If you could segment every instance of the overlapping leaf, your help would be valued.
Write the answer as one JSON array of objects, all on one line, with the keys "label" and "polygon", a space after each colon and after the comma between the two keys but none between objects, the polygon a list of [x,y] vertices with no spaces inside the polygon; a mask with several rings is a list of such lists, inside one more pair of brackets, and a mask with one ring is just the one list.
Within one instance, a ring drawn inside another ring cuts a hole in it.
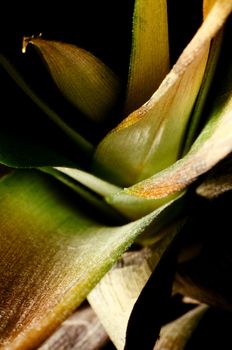
[{"label": "overlapping leaf", "polygon": [[224,0],[217,0],[207,16],[204,22],[192,40],[186,48],[176,64],[161,85],[148,102],[139,109],[134,112],[106,136],[98,147],[95,156],[95,171],[102,176],[122,185],[127,186],[133,184],[150,176],[175,162],[179,155],[180,149],[188,120],[201,85],[207,61],[211,38],[212,39],[222,26],[232,9],[232,3]]},{"label": "overlapping leaf", "polygon": [[67,175],[73,179],[84,185],[92,190],[96,193],[104,197],[120,191],[121,188],[116,186],[101,179],[91,174],[86,172],[79,169],[70,168],[62,167],[57,167],[56,169],[61,172]]},{"label": "overlapping leaf", "polygon": [[[121,207],[124,212],[129,212],[131,216],[135,213],[137,218],[141,209],[149,205],[154,208],[159,204],[174,198],[199,176],[206,172],[232,151],[232,141],[231,137],[232,129],[232,92],[231,79],[232,75],[231,66],[231,55],[227,52],[227,57],[223,56],[221,62],[220,70],[218,71],[215,90],[217,98],[214,97],[214,102],[211,107],[209,119],[202,131],[194,143],[190,150],[185,156],[170,167],[151,177],[114,195],[108,197],[107,200],[110,204],[118,209]],[[224,48],[228,47],[229,39],[229,31]],[[141,211],[142,215],[145,212]]]},{"label": "overlapping leaf", "polygon": [[202,132],[193,145],[189,153],[183,158],[177,162],[171,167],[156,175],[134,186],[127,190],[127,193],[134,194],[142,197],[151,198],[161,198],[182,190],[194,181],[197,177],[210,169],[232,151],[232,141],[231,137],[232,129],[232,95],[231,92],[221,97],[220,106],[218,100],[217,108],[213,109],[212,117],[205,127]]},{"label": "overlapping leaf", "polygon": [[123,226],[114,227],[105,225],[93,216],[93,210],[85,206],[84,200],[72,202],[70,194],[62,190],[58,184],[49,180],[47,176],[29,170],[27,171],[18,171],[2,180],[0,184],[0,195],[2,204],[0,208],[1,223],[0,244],[0,341],[1,347],[16,349],[32,349],[39,345],[81,302],[87,294],[112,265],[114,262],[139,234],[151,228],[161,212],[166,208],[161,208],[156,212],[142,219]]}]

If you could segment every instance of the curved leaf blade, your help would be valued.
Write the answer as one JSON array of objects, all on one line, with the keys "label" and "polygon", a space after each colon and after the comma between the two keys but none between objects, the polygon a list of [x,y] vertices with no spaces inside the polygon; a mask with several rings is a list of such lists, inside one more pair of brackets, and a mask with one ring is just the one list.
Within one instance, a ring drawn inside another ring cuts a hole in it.
[{"label": "curved leaf blade", "polygon": [[216,69],[222,46],[223,38],[223,32],[222,29],[212,41],[211,45],[207,64],[205,72],[200,90],[193,111],[192,115],[189,122],[189,127],[187,131],[186,140],[184,143],[183,151],[183,155],[187,153],[191,146],[196,135],[197,130],[201,121],[201,117],[204,110],[205,104],[206,106],[207,99]]},{"label": "curved leaf blade", "polygon": [[212,113],[212,117],[203,130],[195,142],[187,155],[169,168],[150,178],[137,184],[126,190],[127,193],[141,197],[148,198],[162,198],[178,192],[184,189],[195,180],[199,176],[203,174],[209,170],[232,151],[232,141],[231,137],[232,127],[232,94],[222,96],[221,104],[216,107]]},{"label": "curved leaf blade", "polygon": [[103,177],[120,185],[129,186],[150,176],[163,169],[176,161],[179,156],[180,149],[191,112],[201,85],[207,61],[211,39],[215,36],[222,26],[232,10],[232,3],[225,0],[217,0],[200,28],[192,40],[182,54],[176,64],[155,93],[148,102],[139,109],[134,112],[106,136],[99,145],[95,154],[94,170]]},{"label": "curved leaf blade", "polygon": [[162,209],[142,219],[123,226],[114,227],[106,226],[93,217],[93,213],[87,214],[80,209],[84,204],[83,200],[78,206],[77,197],[74,204],[60,187],[46,176],[34,171],[17,171],[0,182],[0,190],[1,203],[0,212],[1,219],[0,250],[0,315],[0,345],[13,349],[30,349],[39,345],[83,300],[89,292],[115,261],[128,247],[138,235],[151,228]]},{"label": "curved leaf blade", "polygon": [[39,37],[33,38],[24,38],[23,52],[25,52],[26,48],[29,43],[34,45],[39,50],[48,66],[52,76],[55,82],[64,96],[87,116],[96,121],[101,121],[106,118],[118,98],[120,87],[119,81],[113,72],[98,59],[87,51],[70,44],[53,41],[44,40]]},{"label": "curved leaf blade", "polygon": [[122,188],[116,186],[97,177],[87,172],[83,171],[79,169],[63,167],[56,167],[56,170],[67,175],[73,179],[77,181],[93,191],[103,197],[111,195],[120,191],[121,189]]}]

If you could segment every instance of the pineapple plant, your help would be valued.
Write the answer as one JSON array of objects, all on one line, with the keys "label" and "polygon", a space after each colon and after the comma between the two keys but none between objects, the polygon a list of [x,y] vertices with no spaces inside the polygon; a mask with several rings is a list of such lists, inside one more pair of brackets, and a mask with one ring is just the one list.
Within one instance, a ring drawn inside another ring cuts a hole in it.
[{"label": "pineapple plant", "polygon": [[[227,231],[222,230],[221,220],[226,223],[229,217],[228,208],[231,202],[231,155],[232,147],[231,60],[229,44],[231,31],[230,16],[232,9],[232,0],[202,0],[202,23],[173,65],[170,24],[171,2],[164,0],[134,0],[133,30],[128,79],[126,83],[105,63],[87,50],[68,42],[46,39],[46,33],[23,37],[22,49],[26,60],[36,60],[39,53],[53,80],[67,101],[65,111],[53,106],[48,96],[30,85],[5,54],[0,54],[1,74],[12,89],[18,89],[19,101],[25,98],[40,109],[38,125],[30,121],[31,130],[20,135],[17,131],[21,121],[11,116],[16,111],[10,104],[8,114],[15,123],[13,128],[3,123],[0,151],[1,171],[0,192],[1,196],[0,295],[0,349],[54,349],[73,348],[74,340],[66,344],[65,335],[69,326],[79,329],[88,321],[87,333],[81,338],[74,334],[77,349],[101,349],[109,337],[117,349],[185,349],[212,310],[231,311],[230,277],[230,256]],[[91,306],[72,314],[86,299]],[[68,114],[75,109],[78,120],[72,120]],[[40,138],[33,137],[33,132],[38,128]],[[178,299],[178,311],[174,312],[174,301]],[[96,312],[104,328],[100,324],[92,309]]]}]

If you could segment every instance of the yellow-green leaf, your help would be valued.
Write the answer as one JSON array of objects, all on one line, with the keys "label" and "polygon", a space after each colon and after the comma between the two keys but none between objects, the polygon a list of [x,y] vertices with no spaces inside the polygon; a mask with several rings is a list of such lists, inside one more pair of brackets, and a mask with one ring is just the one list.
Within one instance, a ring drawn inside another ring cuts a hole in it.
[{"label": "yellow-green leaf", "polygon": [[1,200],[0,215],[1,219],[0,240],[0,347],[13,350],[20,349],[34,349],[79,305],[94,286],[138,235],[152,227],[162,210],[161,209],[142,219],[123,226],[107,226],[103,224],[104,218],[98,219],[90,206],[89,210],[84,201],[75,197],[75,201],[71,200],[70,194],[55,181],[40,172],[29,171],[17,171],[0,182],[0,196]]},{"label": "yellow-green leaf", "polygon": [[146,209],[158,206],[174,198],[181,193],[199,176],[209,170],[232,151],[232,86],[231,82],[232,72],[230,48],[230,30],[225,36],[225,42],[223,47],[224,53],[219,63],[214,86],[214,94],[210,96],[214,101],[209,111],[209,120],[187,154],[181,159],[171,166],[155,175],[107,198],[107,201],[118,210],[122,210],[131,215],[136,214],[136,218],[140,215],[144,215]]},{"label": "yellow-green leaf", "polygon": [[100,121],[106,118],[108,114],[116,102],[120,89],[119,80],[111,70],[98,59],[90,53],[83,49],[70,44],[53,41],[43,40],[45,39],[30,37],[32,38],[24,38],[23,52],[25,52],[28,43],[32,44],[38,48],[47,64],[53,78],[59,88],[66,98],[90,118],[96,121]]},{"label": "yellow-green leaf", "polygon": [[102,176],[111,180],[120,185],[126,186],[131,185],[148,177],[165,168],[176,161],[179,156],[179,154],[188,121],[194,104],[200,88],[206,65],[211,40],[220,29],[232,10],[232,2],[225,0],[217,0],[200,28],[192,40],[183,52],[178,61],[148,102],[134,112],[106,136],[99,145],[96,152],[94,168],[96,172]]},{"label": "yellow-green leaf", "polygon": [[85,171],[79,169],[63,167],[56,167],[55,169],[77,181],[93,191],[99,195],[104,197],[118,192],[122,189],[121,188],[116,186],[97,177]]},{"label": "yellow-green leaf", "polygon": [[150,98],[153,93],[158,87],[169,70],[169,53],[168,32],[167,9],[166,0],[136,0],[135,5],[133,19],[133,36],[128,85],[125,109],[126,115],[139,107]]}]

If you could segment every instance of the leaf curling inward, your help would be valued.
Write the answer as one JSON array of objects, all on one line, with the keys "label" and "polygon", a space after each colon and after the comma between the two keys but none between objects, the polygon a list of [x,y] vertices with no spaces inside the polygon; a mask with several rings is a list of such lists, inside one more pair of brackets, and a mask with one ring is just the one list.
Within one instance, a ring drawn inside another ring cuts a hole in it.
[{"label": "leaf curling inward", "polygon": [[232,4],[224,0],[217,0],[200,28],[194,37],[184,51],[171,71],[163,81],[158,89],[146,103],[140,108],[132,113],[125,119],[102,140],[98,146],[94,158],[93,168],[95,173],[121,186],[130,186],[151,176],[174,163],[178,158],[186,128],[194,104],[200,88],[206,66],[211,41],[223,25],[232,10]]},{"label": "leaf curling inward", "polygon": [[232,141],[231,137],[232,127],[232,90],[230,92],[219,97],[214,107],[211,112],[211,117],[199,136],[197,138],[189,152],[185,156],[170,167],[159,173],[125,190],[127,194],[145,198],[163,198],[183,190],[200,176],[209,170],[232,151]]}]

